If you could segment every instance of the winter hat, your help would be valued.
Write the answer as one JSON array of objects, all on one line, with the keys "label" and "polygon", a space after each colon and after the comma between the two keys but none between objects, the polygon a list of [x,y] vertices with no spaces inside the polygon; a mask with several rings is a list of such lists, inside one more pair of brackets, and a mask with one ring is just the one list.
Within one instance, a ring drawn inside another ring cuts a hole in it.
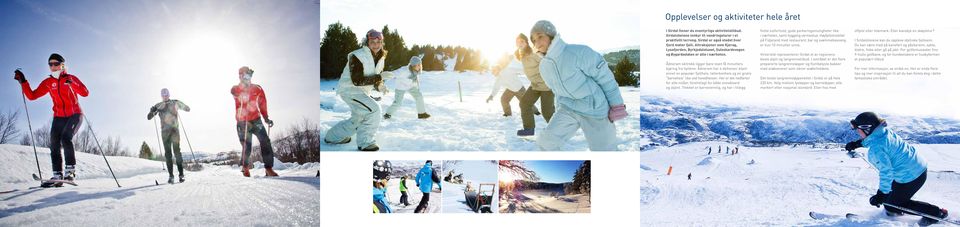
[{"label": "winter hat", "polygon": [[410,58],[409,65],[418,65],[422,63],[422,61],[420,57],[418,56],[414,56]]},{"label": "winter hat", "polygon": [[427,159],[426,164],[431,164],[432,166],[432,160],[428,160]]},{"label": "winter hat", "polygon": [[169,90],[166,88],[162,88],[161,91],[161,96],[165,98],[169,98],[170,96]]},{"label": "winter hat", "polygon": [[541,21],[537,21],[533,27],[530,32],[530,35],[532,38],[535,33],[543,33],[550,37],[552,39],[556,37],[557,36],[557,32],[555,27],[550,21],[544,20],[539,20]]},{"label": "winter hat", "polygon": [[48,61],[52,60],[56,60],[62,63],[66,62],[65,61],[63,57],[57,53],[52,53],[48,59]]},{"label": "winter hat", "polygon": [[855,118],[849,122],[855,127],[861,129],[869,136],[878,126],[882,124],[884,120],[877,115],[873,112],[863,112],[855,117]]}]

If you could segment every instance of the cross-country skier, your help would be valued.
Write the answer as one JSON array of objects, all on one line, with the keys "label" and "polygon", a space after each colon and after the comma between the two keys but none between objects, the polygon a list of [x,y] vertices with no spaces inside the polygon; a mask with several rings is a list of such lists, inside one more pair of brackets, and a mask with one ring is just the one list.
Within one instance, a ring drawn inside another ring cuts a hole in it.
[{"label": "cross-country skier", "polygon": [[541,77],[539,67],[542,57],[535,53],[530,46],[527,36],[522,33],[516,37],[516,45],[517,49],[514,54],[515,58],[519,60],[522,64],[524,73],[531,83],[530,88],[520,98],[520,106],[523,129],[517,131],[517,136],[533,136],[535,133],[535,122],[534,117],[536,110],[534,105],[539,99],[540,105],[540,110],[545,121],[549,123],[555,111],[554,102],[554,94]]},{"label": "cross-country skier", "polygon": [[159,114],[161,125],[161,132],[166,160],[167,169],[169,174],[168,183],[174,184],[173,163],[175,158],[177,167],[179,174],[179,182],[184,182],[185,178],[183,170],[183,161],[180,149],[179,122],[179,110],[190,112],[190,107],[178,100],[174,99],[170,99],[170,91],[166,88],[162,88],[161,93],[162,101],[152,106],[146,118],[150,121],[155,115]]},{"label": "cross-country skier", "polygon": [[[859,135],[860,139],[846,144],[845,150],[852,151],[860,147],[868,148],[868,160],[879,172],[879,188],[875,195],[871,196],[869,200],[870,204],[878,207],[884,205],[887,215],[898,216],[904,213],[910,213],[884,204],[888,204],[901,207],[944,219],[948,216],[947,210],[925,202],[917,201],[911,199],[925,183],[927,174],[927,166],[925,161],[914,148],[893,131],[887,128],[887,122],[876,114],[872,112],[863,112],[850,121],[852,127]],[[918,224],[924,226],[940,222],[935,219],[923,217]]]},{"label": "cross-country skier", "polygon": [[351,136],[356,135],[358,150],[365,151],[375,151],[379,150],[375,140],[376,133],[380,125],[381,111],[380,105],[369,94],[374,89],[385,93],[386,88],[383,84],[383,72],[387,51],[383,49],[384,40],[383,34],[375,29],[370,29],[363,40],[361,48],[353,51],[346,56],[348,60],[338,83],[337,93],[341,98],[351,109],[351,117],[338,123],[327,131],[324,141],[333,144],[343,144],[351,142]]},{"label": "cross-country skier", "polygon": [[252,163],[249,159],[252,149],[252,138],[255,134],[259,140],[260,149],[265,169],[265,176],[279,176],[273,169],[274,154],[271,142],[266,127],[262,124],[266,121],[267,127],[273,127],[274,123],[269,117],[267,107],[267,101],[264,91],[260,85],[251,82],[254,71],[246,66],[242,66],[238,72],[239,84],[232,87],[231,92],[235,102],[237,124],[236,128],[242,147],[241,161],[243,176],[250,177],[249,167]]},{"label": "cross-country skier", "polygon": [[383,116],[384,119],[389,119],[396,111],[398,107],[402,104],[405,92],[409,92],[416,102],[417,113],[418,119],[426,119],[430,117],[430,115],[426,113],[424,101],[420,89],[420,80],[419,76],[422,71],[422,59],[418,56],[412,56],[407,66],[391,72],[389,76],[384,71],[384,77],[393,77],[397,81],[394,89],[395,93],[395,98],[391,106],[387,108],[386,112]]},{"label": "cross-country skier", "polygon": [[590,149],[596,151],[610,151],[617,150],[618,139],[614,122],[627,116],[626,108],[617,83],[606,61],[601,54],[584,45],[567,44],[560,37],[554,25],[550,21],[540,20],[532,27],[530,35],[537,52],[544,56],[539,65],[541,76],[546,84],[556,94],[557,111],[542,133],[537,133],[537,143],[541,149],[551,151],[558,150],[575,134],[578,129],[582,130]]},{"label": "cross-country skier", "polygon": [[422,197],[416,209],[415,208],[415,213],[424,213],[428,207],[430,195],[435,182],[438,189],[442,190],[440,178],[438,174],[432,168],[432,160],[427,160],[424,165],[419,171],[415,179],[415,181],[422,193]]},{"label": "cross-country skier", "polygon": [[[51,74],[40,83],[36,90],[32,90],[23,73],[19,70],[15,71],[15,78],[21,85],[23,94],[30,100],[35,100],[47,94],[52,98],[54,115],[50,133],[50,147],[53,176],[49,180],[62,180],[73,181],[76,176],[76,163],[75,152],[72,140],[80,127],[83,115],[79,104],[77,95],[87,97],[90,93],[79,78],[66,72],[65,58],[54,52],[48,59],[48,64]],[[61,187],[61,182],[47,182],[41,183],[41,187]],[[66,166],[66,174],[64,174],[64,157]],[[61,157],[61,147],[63,152]]]}]

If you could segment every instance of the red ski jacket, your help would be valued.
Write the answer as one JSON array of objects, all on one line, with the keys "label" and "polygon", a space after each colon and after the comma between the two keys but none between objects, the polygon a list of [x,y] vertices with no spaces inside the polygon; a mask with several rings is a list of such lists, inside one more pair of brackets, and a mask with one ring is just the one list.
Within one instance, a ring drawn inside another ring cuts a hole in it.
[{"label": "red ski jacket", "polygon": [[261,86],[255,84],[251,84],[243,87],[236,85],[232,87],[231,92],[235,101],[236,114],[235,116],[237,121],[250,121],[256,119],[262,115],[264,119],[269,119],[267,108],[267,101],[263,90]]},{"label": "red ski jacket", "polygon": [[59,78],[55,78],[51,76],[42,81],[35,91],[31,89],[29,82],[21,83],[22,91],[25,96],[30,100],[35,100],[49,93],[53,103],[54,117],[68,117],[82,112],[79,104],[77,95],[87,97],[89,93],[86,87],[76,76],[63,72]]}]

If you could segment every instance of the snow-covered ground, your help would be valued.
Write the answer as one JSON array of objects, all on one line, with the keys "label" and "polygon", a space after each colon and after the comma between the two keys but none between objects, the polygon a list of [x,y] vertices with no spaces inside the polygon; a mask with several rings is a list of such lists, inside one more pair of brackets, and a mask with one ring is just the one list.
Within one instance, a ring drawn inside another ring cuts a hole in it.
[{"label": "snow-covered ground", "polygon": [[[696,142],[667,147],[661,147],[640,153],[641,210],[645,211],[643,217],[637,219],[644,225],[687,226],[743,226],[762,225],[785,226],[835,225],[848,226],[912,226],[920,218],[913,216],[905,216],[894,219],[886,218],[881,209],[869,205],[868,198],[876,192],[878,177],[876,171],[860,158],[850,158],[838,148],[824,149],[810,146],[758,147],[741,147],[738,155],[716,154],[717,145],[732,148],[738,145],[724,142]],[[915,195],[914,200],[925,201],[945,208],[951,211],[960,210],[960,153],[960,145],[936,145],[920,144],[915,146],[928,163],[928,176],[925,186]],[[819,221],[813,220],[807,214],[811,211],[836,214],[855,213],[867,216],[866,220],[856,221],[836,219]],[[671,165],[673,169],[671,176],[665,175]],[[714,154],[708,155],[708,147],[713,147]]]},{"label": "snow-covered ground", "polygon": [[[187,182],[180,184],[166,185],[167,174],[160,162],[128,157],[107,157],[122,186],[118,188],[101,156],[77,152],[78,168],[78,186],[66,186],[62,188],[27,189],[40,184],[30,176],[37,171],[32,147],[27,146],[1,144],[0,152],[0,191],[19,190],[15,192],[0,194],[0,226],[131,226],[135,225],[164,226],[198,225],[203,226],[319,226],[319,179],[315,176],[320,167],[315,163],[301,165],[285,163],[274,166],[281,178],[263,178],[263,169],[260,165],[251,172],[257,177],[243,178],[238,167],[205,165],[204,171],[196,172],[186,172]],[[44,178],[50,177],[50,164],[49,149],[37,148]]]},{"label": "snow-covered ground", "polygon": [[468,183],[474,192],[478,192],[480,184],[495,184],[492,188],[488,186],[484,186],[483,191],[489,193],[491,189],[493,193],[491,207],[491,211],[496,212],[498,209],[498,200],[499,196],[496,184],[498,180],[498,164],[494,161],[463,160],[456,163],[452,162],[445,162],[443,174],[453,171],[455,175],[462,174],[463,180],[463,184],[444,182],[443,201],[442,213],[476,213],[467,204],[465,192]]},{"label": "snow-covered ground", "polygon": [[591,213],[591,204],[589,196],[584,194],[565,195],[561,192],[552,190],[519,190],[514,192],[510,198],[502,201],[500,205],[500,213]]},{"label": "snow-covered ground", "polygon": [[[407,93],[403,104],[390,120],[382,120],[376,139],[381,151],[540,151],[535,142],[517,137],[515,131],[522,128],[518,101],[514,99],[511,103],[513,115],[509,117],[502,117],[503,112],[499,100],[499,94],[489,103],[484,102],[492,90],[494,78],[490,73],[466,72],[426,72],[421,75],[421,85],[427,112],[432,116],[426,120],[417,119],[414,99]],[[616,122],[618,136],[621,141],[619,150],[639,150],[645,139],[641,139],[639,111],[640,105],[639,88],[621,87],[621,93],[625,101],[629,115],[626,119]],[[320,121],[321,136],[326,136],[326,131],[342,120],[349,118],[350,110],[346,103],[335,92],[337,81],[322,81]],[[582,132],[578,132],[563,149],[583,151],[588,149]],[[321,151],[356,151],[357,147],[355,141],[346,144],[336,145],[321,143]],[[390,92],[379,102],[383,111],[393,103],[394,93]],[[537,131],[541,131],[547,125],[541,116],[535,116]],[[462,103],[458,94],[458,81],[463,93]],[[388,80],[387,85],[392,90],[393,80]],[[525,84],[529,84],[524,75],[520,77]]]}]

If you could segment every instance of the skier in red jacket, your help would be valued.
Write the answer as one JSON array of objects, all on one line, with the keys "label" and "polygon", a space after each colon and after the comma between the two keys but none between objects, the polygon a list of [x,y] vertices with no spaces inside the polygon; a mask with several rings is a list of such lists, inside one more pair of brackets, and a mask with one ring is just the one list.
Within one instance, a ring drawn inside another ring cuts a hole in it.
[{"label": "skier in red jacket", "polygon": [[262,86],[251,83],[252,76],[254,71],[245,65],[239,69],[239,84],[232,87],[231,92],[235,101],[237,126],[237,131],[242,147],[241,160],[243,175],[249,178],[250,174],[249,169],[250,164],[249,157],[251,153],[252,141],[252,136],[256,135],[259,140],[261,155],[265,168],[266,176],[279,176],[273,170],[274,152],[267,131],[263,124],[264,120],[268,127],[273,127],[274,123],[269,117],[267,110],[267,102]]},{"label": "skier in red jacket", "polygon": [[[28,100],[35,100],[45,95],[49,94],[53,103],[54,116],[50,134],[50,147],[53,173],[51,180],[62,180],[73,181],[76,176],[76,166],[75,152],[72,140],[80,127],[83,115],[79,105],[77,95],[87,97],[90,93],[79,78],[66,72],[65,59],[60,55],[54,52],[48,59],[48,64],[51,74],[40,83],[36,90],[32,89],[24,74],[19,70],[15,70],[15,79],[21,84],[22,92]],[[64,183],[56,182],[43,182],[40,187],[60,187]],[[66,175],[64,171],[64,157],[66,164]],[[64,152],[61,154],[61,147]]]}]

